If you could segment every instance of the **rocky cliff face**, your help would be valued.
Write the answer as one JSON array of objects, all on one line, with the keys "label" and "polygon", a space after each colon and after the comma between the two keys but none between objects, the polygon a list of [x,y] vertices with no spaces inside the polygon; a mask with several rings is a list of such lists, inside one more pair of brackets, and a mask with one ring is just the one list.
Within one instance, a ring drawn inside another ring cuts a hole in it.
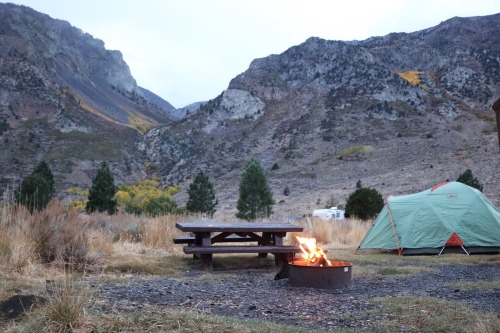
[{"label": "rocky cliff face", "polygon": [[138,87],[119,51],[106,50],[103,42],[63,21],[53,19],[27,7],[10,4],[0,4],[0,97],[1,148],[0,166],[2,170],[0,189],[4,189],[7,184],[12,184],[30,172],[36,162],[45,159],[53,169],[60,187],[90,184],[97,164],[102,160],[108,160],[115,169],[119,182],[143,177],[142,166],[143,156],[138,146],[142,133],[151,127],[171,120],[169,104],[148,91]]},{"label": "rocky cliff face", "polygon": [[[409,34],[392,34],[360,41],[329,41],[313,37],[281,54],[254,60],[248,70],[234,78],[226,91],[208,102],[194,104],[182,110],[173,110],[170,104],[137,85],[119,52],[106,50],[102,42],[62,21],[56,20],[22,6],[0,3],[0,169],[0,189],[13,184],[32,171],[33,165],[44,158],[51,166],[59,189],[75,186],[89,186],[100,160],[109,161],[118,183],[135,181],[150,173],[157,173],[165,184],[184,185],[177,199],[181,205],[186,202],[188,185],[200,169],[212,178],[219,201],[218,214],[231,216],[235,210],[240,178],[247,161],[256,156],[268,171],[268,178],[277,202],[275,209],[277,219],[310,213],[326,204],[343,204],[359,179],[365,187],[377,188],[383,195],[407,194],[425,189],[447,179],[454,180],[469,167],[483,184],[486,195],[500,206],[500,182],[496,174],[500,163],[494,116],[491,105],[500,95],[500,15],[471,18],[453,18],[435,27]],[[286,186],[291,191],[287,197],[283,193]]]},{"label": "rocky cliff face", "polygon": [[[276,214],[286,216],[307,213],[331,200],[343,203],[355,188],[356,181],[361,180],[364,186],[377,188],[383,195],[406,194],[422,190],[447,179],[454,180],[469,167],[485,184],[485,193],[498,204],[500,200],[500,184],[495,173],[500,160],[496,139],[494,117],[491,106],[500,94],[500,14],[486,17],[453,18],[435,27],[413,33],[392,34],[363,41],[331,41],[313,38],[280,54],[254,60],[248,70],[234,78],[225,92],[202,106],[197,113],[189,115],[181,121],[148,132],[145,137],[147,155],[158,167],[158,171],[166,183],[189,183],[198,167],[212,176],[220,198],[221,210],[233,211],[238,194],[238,183],[245,164],[252,156],[258,158],[269,171],[269,179],[279,204],[275,208]],[[281,195],[286,185],[290,188],[290,196]]]}]

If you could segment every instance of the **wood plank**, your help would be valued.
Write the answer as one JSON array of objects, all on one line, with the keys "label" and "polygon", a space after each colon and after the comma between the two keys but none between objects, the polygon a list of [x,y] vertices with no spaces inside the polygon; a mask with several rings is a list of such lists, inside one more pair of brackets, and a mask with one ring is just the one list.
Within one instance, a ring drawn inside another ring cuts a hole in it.
[{"label": "wood plank", "polygon": [[186,254],[204,254],[233,253],[297,253],[301,252],[300,247],[298,246],[185,246],[183,249]]},{"label": "wood plank", "polygon": [[196,221],[194,222],[180,222],[176,223],[176,227],[182,231],[187,232],[229,232],[233,233],[240,232],[299,232],[303,231],[303,227],[289,223],[249,222],[223,222],[225,223],[218,222]]},{"label": "wood plank", "polygon": [[[254,240],[248,236],[244,236],[232,235],[224,238],[219,238],[218,237],[217,242],[249,242]],[[175,244],[194,244],[195,242],[195,237],[193,236],[183,236],[181,237],[177,237],[173,238],[174,245]]]}]

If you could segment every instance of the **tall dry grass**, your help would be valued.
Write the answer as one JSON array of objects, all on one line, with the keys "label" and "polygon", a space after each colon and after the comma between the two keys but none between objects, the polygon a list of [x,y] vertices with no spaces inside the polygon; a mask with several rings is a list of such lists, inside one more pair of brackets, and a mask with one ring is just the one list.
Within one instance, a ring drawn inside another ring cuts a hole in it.
[{"label": "tall dry grass", "polygon": [[[162,258],[170,252],[174,253],[172,238],[179,233],[175,227],[175,222],[183,217],[168,216],[153,218],[148,218],[126,214],[110,216],[103,214],[80,214],[69,210],[61,203],[54,199],[43,211],[30,213],[26,208],[1,200],[0,205],[0,289],[0,300],[6,299],[21,290],[28,293],[45,294],[48,300],[47,305],[33,314],[34,326],[41,331],[71,332],[88,324],[87,311],[92,300],[92,295],[83,283],[82,273],[96,267],[101,271],[103,265],[119,261],[123,258],[137,260],[138,265],[118,264],[121,268],[130,266],[132,272],[167,274],[173,274],[174,266],[165,265]],[[46,290],[46,281],[52,281],[51,287]],[[160,257],[154,251],[161,253]]]},{"label": "tall dry grass", "polygon": [[[187,219],[190,217],[169,215],[153,218],[122,213],[110,216],[106,214],[95,213],[90,215],[69,211],[66,206],[56,200],[51,201],[44,210],[31,214],[25,207],[10,204],[4,199],[0,204],[0,262],[12,269],[19,270],[32,264],[45,264],[60,260],[77,268],[88,266],[104,258],[109,258],[114,255],[123,257],[132,252],[162,251],[164,255],[179,255],[182,247],[173,245],[172,238],[181,233],[175,226],[176,222]],[[318,243],[326,244],[330,247],[341,248],[355,247],[359,244],[369,228],[371,223],[355,219],[337,220],[323,220],[318,218],[306,217],[294,223],[304,226],[304,232],[300,235],[316,238]],[[295,243],[293,237],[289,235],[289,243]]]},{"label": "tall dry grass", "polygon": [[30,213],[25,207],[2,200],[0,204],[0,263],[14,269],[20,269],[34,263],[45,264],[60,260],[76,266],[85,266],[96,262],[101,258],[112,255],[116,248],[123,249],[122,243],[131,243],[154,249],[160,249],[168,252],[174,250],[172,238],[180,233],[175,227],[175,223],[185,217],[172,215],[150,218],[128,214],[108,215],[99,213],[88,215],[68,210],[61,202],[53,199],[43,211]]},{"label": "tall dry grass", "polygon": [[173,245],[172,238],[179,234],[179,230],[175,226],[176,222],[186,218],[182,216],[172,215],[161,216],[153,218],[123,213],[110,216],[103,214],[92,214],[89,218],[94,220],[96,224],[116,242],[131,242],[140,243],[148,247],[155,249],[163,249],[170,250]]},{"label": "tall dry grass", "polygon": [[[303,232],[298,234],[299,236],[316,238],[317,243],[328,245],[329,247],[340,248],[344,248],[357,247],[365,236],[371,226],[370,222],[357,219],[331,220],[325,220],[315,217],[304,217],[294,223],[303,226],[304,230]],[[292,235],[288,236],[290,242],[295,243]]]}]

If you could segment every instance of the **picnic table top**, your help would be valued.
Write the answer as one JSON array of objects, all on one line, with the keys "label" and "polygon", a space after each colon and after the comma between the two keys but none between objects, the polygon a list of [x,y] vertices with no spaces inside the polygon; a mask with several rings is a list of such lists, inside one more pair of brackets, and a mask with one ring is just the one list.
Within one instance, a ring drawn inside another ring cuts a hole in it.
[{"label": "picnic table top", "polygon": [[303,231],[303,227],[289,223],[273,222],[225,222],[203,221],[195,221],[193,222],[180,222],[176,223],[176,227],[180,230],[186,232],[299,232]]}]

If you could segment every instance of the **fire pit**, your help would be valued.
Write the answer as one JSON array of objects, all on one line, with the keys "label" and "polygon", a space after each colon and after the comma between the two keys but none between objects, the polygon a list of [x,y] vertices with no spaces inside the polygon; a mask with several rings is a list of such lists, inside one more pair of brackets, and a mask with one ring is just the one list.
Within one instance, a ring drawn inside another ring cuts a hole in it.
[{"label": "fire pit", "polygon": [[331,261],[331,266],[308,266],[305,260],[295,260],[289,263],[289,267],[290,285],[296,287],[307,287],[323,289],[339,289],[351,287],[352,268],[352,264],[347,262],[335,261]]},{"label": "fire pit", "polygon": [[302,253],[302,259],[296,259],[289,261],[289,274],[291,286],[298,287],[309,287],[323,289],[336,289],[347,288],[351,286],[352,268],[352,264],[347,262],[339,261],[330,261],[326,256],[327,251],[317,247],[315,238],[309,238],[297,237]]}]

